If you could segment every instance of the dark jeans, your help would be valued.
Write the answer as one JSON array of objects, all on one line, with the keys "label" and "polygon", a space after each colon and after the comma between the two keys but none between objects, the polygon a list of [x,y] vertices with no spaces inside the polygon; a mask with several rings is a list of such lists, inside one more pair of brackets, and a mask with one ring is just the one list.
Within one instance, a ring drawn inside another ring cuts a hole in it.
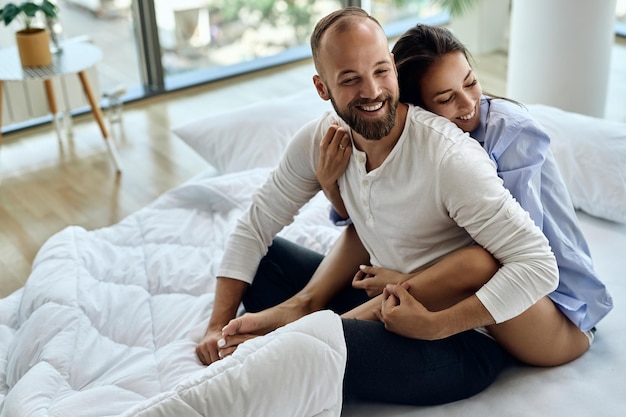
[{"label": "dark jeans", "polygon": [[[469,397],[483,390],[492,383],[503,370],[515,361],[492,339],[475,331],[467,331],[439,341],[428,341],[406,338],[387,331],[381,322],[348,319],[344,319],[343,324],[347,350],[347,362],[344,380],[344,396],[346,401],[372,401],[416,405],[430,405],[450,402]],[[247,311],[259,311],[275,305],[287,299],[304,287],[323,258],[320,254],[277,237],[260,264],[254,281],[244,296],[243,302]],[[364,291],[346,287],[327,307],[340,314],[362,303],[368,299]]]}]

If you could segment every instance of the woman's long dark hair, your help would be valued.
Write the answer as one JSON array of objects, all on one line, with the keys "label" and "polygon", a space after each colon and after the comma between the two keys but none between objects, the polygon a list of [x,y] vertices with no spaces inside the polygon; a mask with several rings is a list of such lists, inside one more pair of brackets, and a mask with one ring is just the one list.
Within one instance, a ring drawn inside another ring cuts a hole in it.
[{"label": "woman's long dark hair", "polygon": [[[446,55],[452,53],[462,53],[471,65],[472,57],[465,45],[446,27],[417,24],[416,26],[406,31],[399,39],[392,48],[398,73],[398,78],[401,102],[410,103],[425,108],[421,94],[421,79],[432,64],[436,62]],[[509,99],[485,93],[488,97],[505,99],[521,106],[521,104]]]}]

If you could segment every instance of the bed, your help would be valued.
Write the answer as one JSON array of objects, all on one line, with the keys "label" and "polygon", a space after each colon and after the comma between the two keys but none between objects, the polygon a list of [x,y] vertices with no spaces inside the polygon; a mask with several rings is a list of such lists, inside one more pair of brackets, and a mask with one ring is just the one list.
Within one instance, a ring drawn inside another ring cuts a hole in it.
[{"label": "bed", "polygon": [[[216,272],[227,237],[236,220],[249,203],[253,190],[265,180],[295,129],[330,107],[309,92],[208,117],[176,128],[174,132],[209,162],[209,168],[116,224],[93,231],[71,226],[54,235],[41,247],[25,286],[0,302],[0,417],[51,416],[57,417],[126,416],[384,416],[388,417],[449,416],[621,416],[626,415],[626,321],[626,287],[622,277],[626,268],[626,124],[602,121],[544,106],[528,106],[553,137],[553,150],[566,179],[598,271],[614,297],[615,309],[600,323],[592,349],[573,363],[554,368],[515,367],[505,371],[491,387],[470,399],[434,407],[412,407],[381,404],[341,404],[341,377],[346,358],[339,323],[333,314],[319,312],[264,337],[247,342],[231,357],[209,367],[202,366],[195,356],[194,345],[202,337],[211,311]],[[320,194],[302,209],[295,222],[281,232],[282,236],[325,254],[342,229],[327,221],[328,201]]]}]

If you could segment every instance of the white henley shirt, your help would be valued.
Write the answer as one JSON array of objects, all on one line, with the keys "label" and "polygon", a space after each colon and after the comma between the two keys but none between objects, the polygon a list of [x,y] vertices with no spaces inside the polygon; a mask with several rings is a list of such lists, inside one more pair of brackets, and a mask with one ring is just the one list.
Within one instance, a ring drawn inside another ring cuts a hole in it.
[{"label": "white henley shirt", "polygon": [[[493,255],[501,264],[500,270],[476,294],[497,323],[513,318],[556,288],[558,281],[556,261],[545,236],[502,184],[495,167],[480,144],[447,120],[417,107],[409,106],[405,127],[397,143],[382,165],[370,172],[366,171],[366,154],[354,148],[347,169],[338,182],[343,200],[354,225],[371,258],[371,264],[407,273],[429,266],[448,254],[475,241]],[[240,219],[229,240],[218,275],[252,283],[259,262],[276,235],[320,189],[316,174],[320,140],[334,121],[350,131],[349,127],[333,112],[328,112],[319,119],[304,126],[290,143],[279,165],[255,194],[251,205]]]}]

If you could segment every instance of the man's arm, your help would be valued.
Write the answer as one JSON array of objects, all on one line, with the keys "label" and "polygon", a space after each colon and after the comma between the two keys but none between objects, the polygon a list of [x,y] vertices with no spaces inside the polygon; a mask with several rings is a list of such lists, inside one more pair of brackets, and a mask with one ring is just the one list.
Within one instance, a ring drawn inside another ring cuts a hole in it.
[{"label": "man's arm", "polygon": [[219,359],[217,342],[222,338],[222,328],[231,321],[235,317],[244,293],[248,286],[246,282],[234,279],[222,277],[218,277],[216,287],[213,309],[205,335],[196,347],[196,353],[201,362],[207,365],[211,364]]},{"label": "man's arm", "polygon": [[461,332],[479,327],[495,324],[495,320],[476,296],[472,295],[451,307],[437,312],[430,312],[407,291],[406,284],[388,285],[382,295],[383,299],[381,309],[376,311],[377,317],[383,322],[388,330],[406,337],[427,340],[435,340],[442,339]]},{"label": "man's arm", "polygon": [[[243,332],[234,317],[247,285],[251,283],[260,261],[274,237],[286,225],[291,223],[301,207],[313,197],[321,188],[315,174],[317,163],[317,157],[311,157],[311,146],[323,131],[327,138],[335,138],[335,129],[329,134],[327,124],[333,122],[321,119],[307,124],[298,132],[287,148],[279,164],[267,180],[254,194],[251,205],[239,220],[230,237],[222,258],[218,278],[214,308],[205,336],[196,349],[199,359],[205,363],[210,363],[220,358],[219,353],[223,356],[232,352],[236,346],[243,341],[246,335],[240,335],[236,338],[230,337],[233,333]],[[266,333],[284,324],[275,318],[270,318],[269,323],[259,326],[248,332],[247,337]],[[235,322],[225,332],[224,327],[230,322]],[[344,138],[346,134],[338,134],[337,139]],[[235,277],[238,279],[230,279],[225,277]]]},{"label": "man's arm", "polygon": [[349,226],[344,231],[320,264],[306,286],[291,298],[278,305],[263,311],[255,313],[247,313],[230,321],[222,330],[224,342],[220,347],[225,355],[232,353],[238,344],[255,335],[265,334],[275,329],[298,319],[310,313],[327,307],[328,303],[342,290],[350,285],[353,277],[359,266],[369,261],[369,255],[361,243],[354,226]]},{"label": "man's arm", "polygon": [[451,151],[440,168],[439,175],[442,202],[456,223],[467,231],[476,243],[492,254],[501,266],[494,276],[476,292],[476,296],[498,324],[520,314],[544,296],[553,291],[558,284],[558,269],[554,255],[545,236],[532,220],[528,214],[502,185],[502,180],[496,176],[495,166],[486,156],[482,147],[471,141],[459,142],[457,147]]}]

